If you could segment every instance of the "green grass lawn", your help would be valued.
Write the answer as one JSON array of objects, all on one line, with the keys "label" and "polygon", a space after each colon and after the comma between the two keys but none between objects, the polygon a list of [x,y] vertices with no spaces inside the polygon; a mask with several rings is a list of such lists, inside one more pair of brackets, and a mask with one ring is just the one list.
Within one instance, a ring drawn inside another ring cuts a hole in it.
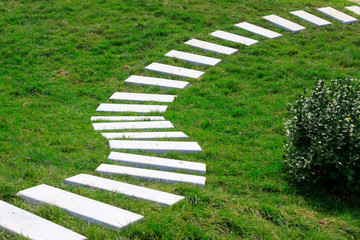
[{"label": "green grass lawn", "polygon": [[[0,199],[64,226],[91,239],[360,239],[360,201],[358,197],[331,196],[315,186],[302,186],[292,182],[283,163],[284,123],[287,117],[286,103],[295,101],[304,88],[311,88],[317,79],[360,78],[360,24],[343,25],[335,21],[332,27],[317,28],[289,14],[292,10],[304,10],[317,15],[316,8],[330,6],[348,13],[343,7],[355,4],[344,0],[319,1],[315,0],[220,1],[188,0],[165,1],[66,0],[40,1],[10,0],[0,2],[0,98],[2,105],[0,109]],[[164,207],[106,192],[63,185],[63,179],[81,173],[94,174],[95,168],[102,163],[112,163],[106,159],[110,151],[107,140],[93,130],[90,120],[99,104],[107,100],[116,91],[178,94],[176,101],[170,105],[164,116],[174,124],[177,131],[183,131],[200,144],[204,151],[200,154],[168,154],[163,156],[185,160],[207,163],[207,184],[205,189],[184,184],[171,185],[145,182],[127,177],[110,177],[114,179],[186,196],[185,200],[171,207]],[[17,192],[43,183],[77,193],[145,216],[144,221],[117,232],[97,225],[90,225],[52,206],[35,206],[16,197]],[[191,86],[184,90],[168,90],[124,84],[124,80],[132,74],[160,77],[165,76],[144,71],[144,67],[155,61],[207,71],[200,80],[190,80]],[[237,48],[240,52],[230,57],[206,52],[207,56],[219,57],[224,60],[217,66],[209,68],[192,65],[163,56],[172,49],[204,54],[182,43],[192,38],[196,38]],[[260,18],[269,14],[276,14],[306,26],[306,30],[296,34],[287,33]],[[258,39],[261,43],[248,47],[222,41],[208,35],[219,29]],[[271,40],[253,35],[232,25],[244,21],[250,22],[284,34],[283,38]],[[0,231],[0,239],[21,239],[23,238]]]}]

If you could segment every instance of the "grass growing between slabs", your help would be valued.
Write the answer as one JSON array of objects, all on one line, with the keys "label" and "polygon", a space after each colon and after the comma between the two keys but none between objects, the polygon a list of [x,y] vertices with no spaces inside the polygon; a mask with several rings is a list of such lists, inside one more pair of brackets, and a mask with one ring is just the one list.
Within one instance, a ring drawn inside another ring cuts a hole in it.
[{"label": "grass growing between slabs", "polygon": [[[55,222],[92,239],[236,239],[240,238],[261,239],[360,239],[360,200],[330,195],[315,187],[299,186],[290,181],[282,160],[286,103],[295,101],[304,88],[311,88],[316,79],[360,78],[360,24],[342,25],[334,21],[333,27],[317,28],[300,20],[287,12],[301,9],[317,15],[315,8],[330,6],[351,14],[343,8],[355,4],[346,1],[126,1],[43,1],[4,1],[0,3],[0,98],[2,105],[0,112],[0,199]],[[115,91],[178,94],[177,98],[163,115],[175,125],[175,130],[185,132],[204,149],[203,153],[184,155],[172,153],[164,157],[207,163],[207,184],[204,189],[183,184],[173,185],[150,183],[125,177],[110,178],[186,196],[186,200],[171,207],[161,207],[155,204],[133,200],[116,194],[64,185],[63,179],[81,173],[93,174],[96,167],[102,163],[112,163],[106,159],[110,152],[107,140],[92,128],[90,118],[99,104],[107,100]],[[131,225],[126,230],[115,231],[96,225],[89,225],[53,207],[32,205],[14,196],[18,191],[44,183],[71,191],[146,216],[142,223]],[[190,80],[191,86],[184,90],[168,90],[124,84],[124,80],[132,74],[165,77],[158,74],[145,72],[144,67],[154,61],[207,71],[202,79]],[[240,52],[232,56],[205,54],[224,59],[219,65],[211,68],[196,66],[162,56],[172,49],[204,54],[182,43],[192,38],[196,38],[237,48]],[[269,14],[275,14],[297,22],[308,28],[303,32],[291,35],[260,18]],[[283,38],[271,40],[252,35],[232,25],[243,21],[247,21],[283,33]],[[221,41],[207,34],[219,29],[258,39],[261,43],[248,47]],[[22,239],[17,236],[0,231],[0,239]]]}]

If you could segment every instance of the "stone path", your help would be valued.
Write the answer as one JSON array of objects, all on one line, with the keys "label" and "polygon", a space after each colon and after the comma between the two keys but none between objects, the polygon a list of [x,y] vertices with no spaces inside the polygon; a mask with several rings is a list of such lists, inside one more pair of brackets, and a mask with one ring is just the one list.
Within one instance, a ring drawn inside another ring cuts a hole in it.
[{"label": "stone path", "polygon": [[236,43],[245,44],[243,45],[249,46],[258,43],[258,41],[253,39],[249,38],[223,31],[219,30],[216,31],[209,34],[225,41],[230,41]]},{"label": "stone path", "polygon": [[327,26],[332,24],[332,23],[328,21],[314,15],[301,10],[299,11],[294,11],[289,13],[293,15],[294,15],[305,21],[315,25],[319,27],[322,27]]},{"label": "stone path", "polygon": [[246,22],[241,22],[243,23],[235,24],[234,26],[241,28],[250,32],[254,34],[266,37],[272,39],[278,38],[282,37],[282,34],[260,27]]},{"label": "stone path", "polygon": [[161,116],[93,116],[92,118],[91,116],[91,121],[141,121],[145,120],[156,121],[165,121],[165,118]]},{"label": "stone path", "polygon": [[90,223],[95,223],[110,227],[115,229],[119,229],[125,227],[130,224],[142,220],[143,216],[91,199],[53,187],[43,184],[18,192],[17,196],[38,204],[48,204],[56,206],[60,208],[74,216],[78,217]]},{"label": "stone path", "polygon": [[143,102],[147,101],[162,102],[168,103],[173,102],[176,96],[177,95],[173,95],[153,94],[133,93],[120,92],[116,92],[108,99],[112,100],[116,100],[133,101]]},{"label": "stone path", "polygon": [[169,121],[138,121],[136,122],[116,122],[98,123],[94,123],[92,124],[95,131],[104,130],[114,130],[135,129],[161,129],[174,128],[173,124]]},{"label": "stone path", "polygon": [[196,185],[205,186],[206,177],[186,174],[168,172],[166,171],[162,171],[145,169],[132,167],[128,167],[116,165],[106,164],[101,164],[95,171],[103,174],[107,174],[114,175],[112,174],[131,176],[131,177],[145,179],[149,181],[155,181],[169,183],[188,183]]},{"label": "stone path", "polygon": [[37,240],[62,240],[66,239],[71,240],[83,240],[88,239],[83,236],[58,225],[38,216],[2,201],[0,201],[0,224],[1,228],[7,231],[18,234],[30,239]]},{"label": "stone path", "polygon": [[234,54],[239,51],[236,49],[232,48],[216,44],[195,39],[192,39],[184,43],[193,47],[198,48],[204,51],[205,52],[213,52],[217,54],[233,55]]},{"label": "stone path", "polygon": [[102,102],[96,110],[96,111],[107,112],[124,112],[141,113],[160,112],[164,112],[167,110],[167,106],[161,105],[145,105],[125,104],[111,104],[103,103]]},{"label": "stone path", "polygon": [[179,67],[163,64],[154,62],[154,63],[151,64],[145,67],[146,70],[156,72],[162,74],[174,75],[177,76],[187,78],[192,78],[197,79],[204,75],[205,73],[206,72]]},{"label": "stone path", "polygon": [[66,184],[83,186],[84,187],[89,187],[114,192],[130,197],[162,204],[170,206],[178,202],[184,198],[184,197],[177,195],[155,190],[147,188],[125,183],[86,174],[81,174],[65,179]]},{"label": "stone path", "polygon": [[270,15],[262,17],[267,20],[271,23],[278,27],[291,32],[296,33],[300,31],[305,30],[306,28],[298,24],[281,17],[274,15]]},{"label": "stone path", "polygon": [[221,62],[221,59],[214,58],[210,57],[203,56],[201,55],[193,54],[185,52],[173,50],[171,50],[171,51],[165,54],[165,56],[173,58],[176,58],[196,65],[215,66]]},{"label": "stone path", "polygon": [[320,8],[316,10],[330,18],[334,19],[344,24],[350,24],[358,22],[358,20],[357,19],[339,11],[331,7],[323,7],[325,8]]},{"label": "stone path", "polygon": [[166,158],[147,156],[134,154],[115,152],[111,152],[108,159],[121,164],[145,168],[143,167],[148,167],[157,168],[162,170],[173,171],[179,170],[201,174],[206,174],[206,164],[202,163],[185,161],[177,160]]},{"label": "stone path", "polygon": [[133,75],[124,81],[127,83],[131,83],[137,85],[157,86],[159,87],[166,88],[183,89],[189,85],[189,82],[176,80],[172,80],[159,78],[149,77],[139,76]]},{"label": "stone path", "polygon": [[358,15],[360,15],[360,7],[358,6],[350,6],[345,8],[357,14]]},{"label": "stone path", "polygon": [[[119,165],[102,164],[94,171],[98,173],[121,175],[125,175],[150,181],[156,181],[170,183],[188,183],[205,188],[206,176],[200,176],[206,173],[206,165],[202,163],[120,152],[111,152],[107,159]],[[62,190],[44,184],[18,192],[16,195],[35,203],[44,203],[54,205],[73,215],[92,223],[96,223],[116,229],[122,228],[141,220],[144,216]],[[55,239],[86,239],[85,237],[0,200],[0,228],[36,240]],[[177,151],[183,153],[198,153],[203,151],[197,142],[181,141],[116,140],[111,139],[121,138],[144,139],[173,138],[185,139],[189,137],[183,132],[106,132],[101,134],[109,140],[109,148],[124,151],[146,151],[158,154]],[[66,179],[64,183],[115,192],[123,195],[164,205],[172,205],[184,199],[184,196],[164,192],[87,174],[80,174]],[[162,116],[91,116],[96,131],[109,130],[163,128],[174,128],[174,126]],[[95,110],[102,112],[144,114],[155,112],[164,113],[168,106],[164,105],[144,104],[123,104],[103,103]],[[190,83],[185,81],[162,78],[133,75],[124,81],[131,84],[180,90],[186,88]],[[110,98],[110,100],[125,101],[169,103],[174,102],[176,95],[116,92]],[[204,75],[204,71],[190,69],[153,62],[144,69],[162,74],[180,77],[198,79]],[[210,66],[218,65],[223,59],[214,58],[190,53],[172,50],[164,56],[176,58],[195,64]],[[237,53],[238,49],[196,39],[190,39],[183,44],[205,51],[218,54],[231,55]],[[220,39],[250,46],[260,41],[221,30],[217,30],[209,34]],[[262,17],[280,28],[295,33],[306,29],[302,26],[276,15]],[[272,39],[281,37],[281,34],[247,22],[235,24],[235,26],[255,34]],[[317,9],[321,13],[344,24],[356,23],[357,19],[330,7]],[[327,26],[333,23],[312,14],[301,10],[289,13],[319,27]],[[350,6],[345,9],[356,14],[360,14],[360,6]],[[168,171],[185,171],[192,174],[185,174]],[[150,170],[145,168],[153,168],[162,170]],[[127,165],[132,167],[121,166]]]},{"label": "stone path", "polygon": [[168,138],[181,139],[185,139],[189,137],[184,133],[182,132],[173,131],[175,132],[129,132],[109,133],[101,133],[105,138],[110,139],[117,139],[121,138],[134,139],[151,139]]},{"label": "stone path", "polygon": [[142,151],[151,152],[159,154],[162,154],[170,152],[189,153],[198,153],[202,151],[202,150],[198,143],[194,142],[169,141],[152,141],[130,140],[110,140],[109,143],[110,149],[126,150],[133,151]]}]

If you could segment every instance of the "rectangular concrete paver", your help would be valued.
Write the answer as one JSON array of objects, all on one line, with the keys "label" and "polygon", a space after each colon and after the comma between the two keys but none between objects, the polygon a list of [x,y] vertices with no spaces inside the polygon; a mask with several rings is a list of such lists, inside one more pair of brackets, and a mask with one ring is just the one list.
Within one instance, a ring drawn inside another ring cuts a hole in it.
[{"label": "rectangular concrete paver", "polygon": [[202,150],[198,143],[194,142],[172,141],[151,141],[131,140],[110,140],[109,143],[110,148],[113,149],[131,150],[136,151],[147,151],[156,153],[160,154],[169,152],[192,153],[197,153],[202,151]]},{"label": "rectangular concrete paver", "polygon": [[144,169],[140,168],[128,167],[121,166],[108,164],[102,164],[94,171],[105,174],[125,175],[130,176],[135,178],[139,178],[151,181],[163,182],[168,183],[188,183],[204,187],[205,185],[206,177],[186,174],[175,173],[163,171]]},{"label": "rectangular concrete paver", "polygon": [[85,237],[61,226],[47,220],[31,213],[9,204],[0,200],[0,228],[13,233],[18,234],[29,239],[36,240],[85,240]]},{"label": "rectangular concrete paver", "polygon": [[254,34],[259,35],[272,39],[278,38],[282,37],[282,34],[269,30],[247,22],[243,22],[241,23],[233,25],[240,28],[241,28],[250,32]]},{"label": "rectangular concrete paver", "polygon": [[253,39],[234,34],[227,32],[219,30],[216,31],[209,34],[225,41],[229,41],[246,45],[247,46],[249,46],[258,43],[258,41]]},{"label": "rectangular concrete paver", "polygon": [[293,15],[294,15],[305,21],[315,25],[319,27],[327,26],[332,24],[332,23],[328,21],[314,15],[306,12],[302,10],[298,10],[300,11],[294,11],[289,13]]},{"label": "rectangular concrete paver", "polygon": [[188,138],[188,136],[182,132],[117,132],[115,133],[102,133],[102,137],[103,136],[108,139],[117,139],[121,138],[136,139],[150,139],[169,138],[180,139],[184,139]]},{"label": "rectangular concrete paver", "polygon": [[265,19],[276,26],[291,32],[295,33],[306,29],[306,28],[298,24],[281,17],[274,15],[263,16],[264,20]]},{"label": "rectangular concrete paver", "polygon": [[358,15],[360,15],[360,6],[347,6],[349,7],[344,7],[347,9],[357,14]]},{"label": "rectangular concrete paver", "polygon": [[116,229],[119,229],[141,220],[143,216],[91,199],[66,191],[43,184],[18,192],[17,195],[32,202],[37,203],[54,205],[62,209],[70,214],[92,223],[96,223]]},{"label": "rectangular concrete paver", "polygon": [[109,99],[112,100],[116,100],[133,101],[144,102],[148,101],[161,102],[173,102],[176,96],[176,95],[153,94],[135,93],[119,92],[115,92]]},{"label": "rectangular concrete paver", "polygon": [[93,123],[94,130],[98,131],[103,130],[112,130],[133,129],[157,129],[174,128],[174,127],[170,121],[139,121],[137,122],[119,122],[99,123]]},{"label": "rectangular concrete paver", "polygon": [[103,103],[99,105],[99,106],[96,110],[96,111],[107,112],[126,112],[141,113],[160,112],[165,112],[167,108],[167,106],[163,105],[155,105],[127,104],[113,104]]},{"label": "rectangular concrete paver", "polygon": [[165,118],[161,116],[92,116],[91,119],[91,121],[165,121]]},{"label": "rectangular concrete paver", "polygon": [[208,42],[195,39],[192,39],[184,43],[193,47],[198,48],[206,52],[213,52],[217,54],[221,54],[230,55],[234,54],[239,51],[237,49],[224,46]]},{"label": "rectangular concrete paver", "polygon": [[179,89],[183,89],[190,84],[188,83],[190,82],[176,80],[172,80],[160,78],[148,77],[133,75],[131,76],[125,80],[126,83],[130,83],[136,85],[155,86],[161,87],[164,88]]},{"label": "rectangular concrete paver", "polygon": [[209,66],[214,66],[220,63],[221,61],[221,59],[214,58],[200,55],[184,52],[183,51],[171,50],[171,51],[165,54],[165,56],[173,58],[176,58],[193,64]]},{"label": "rectangular concrete paver", "polygon": [[138,167],[150,167],[157,168],[162,170],[169,171],[179,170],[201,174],[206,174],[206,164],[202,163],[185,161],[166,158],[155,157],[142,155],[115,152],[111,152],[108,159],[123,164]]},{"label": "rectangular concrete paver", "polygon": [[118,193],[129,197],[133,197],[137,199],[149,201],[169,206],[174,204],[178,202],[184,198],[184,197],[177,195],[147,188],[125,183],[104,178],[90,175],[86,174],[80,174],[66,179],[65,180],[65,184],[77,185],[99,189]]},{"label": "rectangular concrete paver", "polygon": [[204,75],[206,73],[202,71],[201,71],[184,68],[170,65],[158,63],[155,62],[145,67],[146,70],[155,72],[163,74],[173,75],[181,77],[197,79]]},{"label": "rectangular concrete paver", "polygon": [[325,7],[323,8],[318,8],[317,11],[325,15],[330,18],[334,19],[342,23],[343,24],[350,24],[358,22],[358,19],[339,11],[331,7]]}]

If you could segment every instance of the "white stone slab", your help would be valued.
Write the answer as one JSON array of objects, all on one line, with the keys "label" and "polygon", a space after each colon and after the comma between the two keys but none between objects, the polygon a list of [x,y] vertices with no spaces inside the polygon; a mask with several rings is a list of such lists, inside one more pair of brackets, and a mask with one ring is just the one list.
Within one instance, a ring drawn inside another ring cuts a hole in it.
[{"label": "white stone slab", "polygon": [[315,25],[319,27],[327,26],[332,24],[332,23],[328,21],[314,15],[306,12],[302,10],[298,11],[294,11],[289,13],[293,15],[294,15],[305,21]]},{"label": "white stone slab", "polygon": [[357,14],[358,15],[360,15],[360,7],[358,6],[347,6],[349,7],[344,7],[347,9]]},{"label": "white stone slab", "polygon": [[331,7],[326,7],[322,8],[318,8],[317,11],[325,15],[330,18],[334,19],[344,24],[350,24],[358,22],[359,21],[355,18],[351,16],[337,10]]},{"label": "white stone slab", "polygon": [[132,101],[147,102],[145,101],[164,102],[173,102],[176,96],[176,95],[153,94],[136,93],[118,92],[116,92],[108,99],[113,100],[117,100]]},{"label": "white stone slab", "polygon": [[159,73],[173,75],[188,78],[192,78],[197,79],[204,75],[206,73],[202,71],[201,71],[184,68],[179,67],[165,64],[158,63],[154,62],[144,68],[147,70]]},{"label": "white stone slab", "polygon": [[131,140],[110,140],[109,145],[111,149],[133,150],[138,151],[148,151],[161,154],[162,153],[172,152],[170,151],[185,153],[194,153],[201,152],[202,150],[198,143],[194,142],[171,141],[151,141]]},{"label": "white stone slab", "polygon": [[183,89],[187,86],[188,86],[189,82],[184,81],[172,80],[160,78],[148,77],[133,75],[131,76],[124,81],[127,83],[131,83],[137,85],[156,86],[164,88]]},{"label": "white stone slab", "polygon": [[174,128],[174,127],[170,121],[140,121],[136,122],[117,122],[97,123],[93,123],[94,130],[98,131],[103,130],[113,130],[134,129],[159,129],[170,128]]},{"label": "white stone slab", "polygon": [[193,47],[198,48],[206,52],[213,52],[217,54],[221,54],[230,55],[234,54],[239,51],[237,49],[224,46],[208,42],[195,39],[192,39],[184,43]]},{"label": "white stone slab", "polygon": [[118,193],[129,197],[133,197],[137,199],[149,201],[166,205],[170,206],[178,202],[185,197],[173,194],[147,188],[125,183],[108,179],[90,175],[86,174],[80,174],[66,179],[65,180],[66,184],[76,185],[80,185],[85,187],[89,187]]},{"label": "white stone slab", "polygon": [[100,173],[107,174],[126,175],[137,178],[145,179],[151,181],[163,182],[168,183],[188,183],[196,185],[205,186],[206,177],[193,175],[184,174],[162,171],[145,169],[121,166],[108,164],[101,164],[95,171]]},{"label": "white stone slab", "polygon": [[163,105],[147,105],[127,104],[111,104],[103,103],[99,105],[99,106],[96,110],[96,111],[109,112],[128,112],[141,113],[160,112],[165,112],[167,108],[167,106]]},{"label": "white stone slab", "polygon": [[150,167],[157,168],[163,170],[169,171],[180,170],[202,174],[206,174],[206,164],[202,163],[193,162],[177,160],[167,158],[163,158],[147,156],[134,154],[114,152],[111,152],[108,159],[123,164],[138,167]]},{"label": "white stone slab", "polygon": [[165,118],[161,116],[92,116],[91,119],[91,121],[147,121],[145,120],[154,121],[165,121]]},{"label": "white stone slab", "polygon": [[175,50],[171,50],[171,51],[165,54],[165,56],[173,58],[176,58],[193,64],[209,66],[214,66],[220,63],[221,61],[221,59],[204,56]]},{"label": "white stone slab", "polygon": [[65,240],[63,239],[72,240],[85,240],[85,237],[61,226],[47,220],[38,216],[2,201],[0,201],[0,229],[3,229],[7,231],[21,235],[29,239],[36,240]]},{"label": "white stone slab", "polygon": [[143,216],[94,200],[50,186],[43,184],[38,186],[34,187],[18,192],[17,195],[32,202],[54,205],[75,216],[92,223],[96,223],[110,227],[115,229],[119,229],[125,227],[130,224],[140,221],[143,217]]},{"label": "white stone slab", "polygon": [[117,139],[121,138],[134,139],[150,139],[169,138],[180,139],[184,139],[188,138],[188,136],[182,132],[117,132],[115,133],[102,133],[102,137],[103,136],[108,139]]},{"label": "white stone slab", "polygon": [[220,39],[237,43],[243,44],[247,46],[249,46],[258,43],[258,41],[250,38],[245,37],[227,32],[219,30],[216,31],[209,34]]},{"label": "white stone slab", "polygon": [[306,28],[300,25],[288,20],[278,16],[274,15],[263,16],[264,20],[265,19],[276,26],[291,32],[295,33],[306,29]]},{"label": "white stone slab", "polygon": [[254,34],[259,35],[272,39],[278,38],[282,37],[282,34],[269,30],[247,22],[243,22],[241,23],[233,25],[240,28],[241,28],[250,32]]}]

